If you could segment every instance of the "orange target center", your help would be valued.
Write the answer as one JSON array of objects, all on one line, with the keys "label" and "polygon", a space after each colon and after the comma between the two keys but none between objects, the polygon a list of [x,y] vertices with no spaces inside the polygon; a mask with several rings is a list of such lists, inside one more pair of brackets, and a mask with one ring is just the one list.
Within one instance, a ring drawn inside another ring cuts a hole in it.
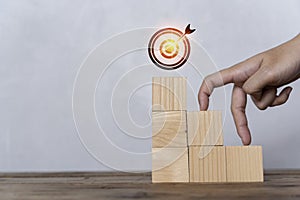
[{"label": "orange target center", "polygon": [[170,44],[167,44],[165,48],[165,51],[170,54],[174,51],[175,47],[174,49],[174,45]]},{"label": "orange target center", "polygon": [[163,57],[170,59],[176,57],[178,55],[179,47],[178,43],[174,40],[172,39],[168,39],[166,40],[165,40],[161,43],[160,48],[160,52]]}]

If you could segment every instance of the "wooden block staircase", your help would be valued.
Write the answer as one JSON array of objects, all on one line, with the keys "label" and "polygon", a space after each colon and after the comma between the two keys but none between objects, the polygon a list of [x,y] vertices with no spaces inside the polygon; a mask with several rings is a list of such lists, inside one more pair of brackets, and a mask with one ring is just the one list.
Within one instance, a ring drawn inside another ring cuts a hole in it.
[{"label": "wooden block staircase", "polygon": [[182,182],[216,183],[235,182],[263,182],[263,171],[262,146],[224,146],[223,142],[222,115],[221,111],[199,111],[187,112],[186,107],[186,78],[182,77],[154,77],[152,84],[152,183]]}]

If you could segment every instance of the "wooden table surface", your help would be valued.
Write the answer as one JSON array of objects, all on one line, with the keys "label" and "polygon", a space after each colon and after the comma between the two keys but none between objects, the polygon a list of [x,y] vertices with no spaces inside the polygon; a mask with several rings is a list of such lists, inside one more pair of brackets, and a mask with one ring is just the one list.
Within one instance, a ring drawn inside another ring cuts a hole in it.
[{"label": "wooden table surface", "polygon": [[111,200],[116,199],[170,199],[174,200],[179,199],[269,199],[300,199],[300,170],[294,170],[292,171],[265,171],[265,183],[223,184],[198,184],[192,183],[178,184],[151,184],[151,173],[117,173],[113,172],[107,173],[32,173],[10,174],[0,174],[0,199],[18,199],[22,200],[33,199],[45,200],[62,199],[82,200],[107,199]]}]

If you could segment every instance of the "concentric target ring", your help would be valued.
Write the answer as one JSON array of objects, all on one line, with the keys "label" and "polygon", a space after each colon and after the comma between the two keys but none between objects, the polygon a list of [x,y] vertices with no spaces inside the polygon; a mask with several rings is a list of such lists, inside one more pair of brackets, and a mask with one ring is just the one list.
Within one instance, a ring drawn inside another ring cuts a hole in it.
[{"label": "concentric target ring", "polygon": [[148,53],[151,60],[155,65],[163,69],[167,70],[171,70],[176,69],[180,67],[185,64],[190,54],[190,44],[188,39],[180,30],[173,28],[164,28],[154,33],[149,42],[148,47]]}]

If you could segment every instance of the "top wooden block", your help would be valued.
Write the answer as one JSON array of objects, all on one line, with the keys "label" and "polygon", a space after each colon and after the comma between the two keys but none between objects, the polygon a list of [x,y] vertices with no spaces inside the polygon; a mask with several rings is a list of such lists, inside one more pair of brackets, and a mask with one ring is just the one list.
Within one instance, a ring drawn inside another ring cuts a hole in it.
[{"label": "top wooden block", "polygon": [[223,145],[223,141],[222,120],[222,115],[221,111],[196,111],[194,112],[187,112],[188,136],[188,142],[189,146],[197,146],[199,145],[208,146]]},{"label": "top wooden block", "polygon": [[186,110],[186,78],[184,77],[153,77],[152,80],[152,110],[155,111],[175,111]]}]

